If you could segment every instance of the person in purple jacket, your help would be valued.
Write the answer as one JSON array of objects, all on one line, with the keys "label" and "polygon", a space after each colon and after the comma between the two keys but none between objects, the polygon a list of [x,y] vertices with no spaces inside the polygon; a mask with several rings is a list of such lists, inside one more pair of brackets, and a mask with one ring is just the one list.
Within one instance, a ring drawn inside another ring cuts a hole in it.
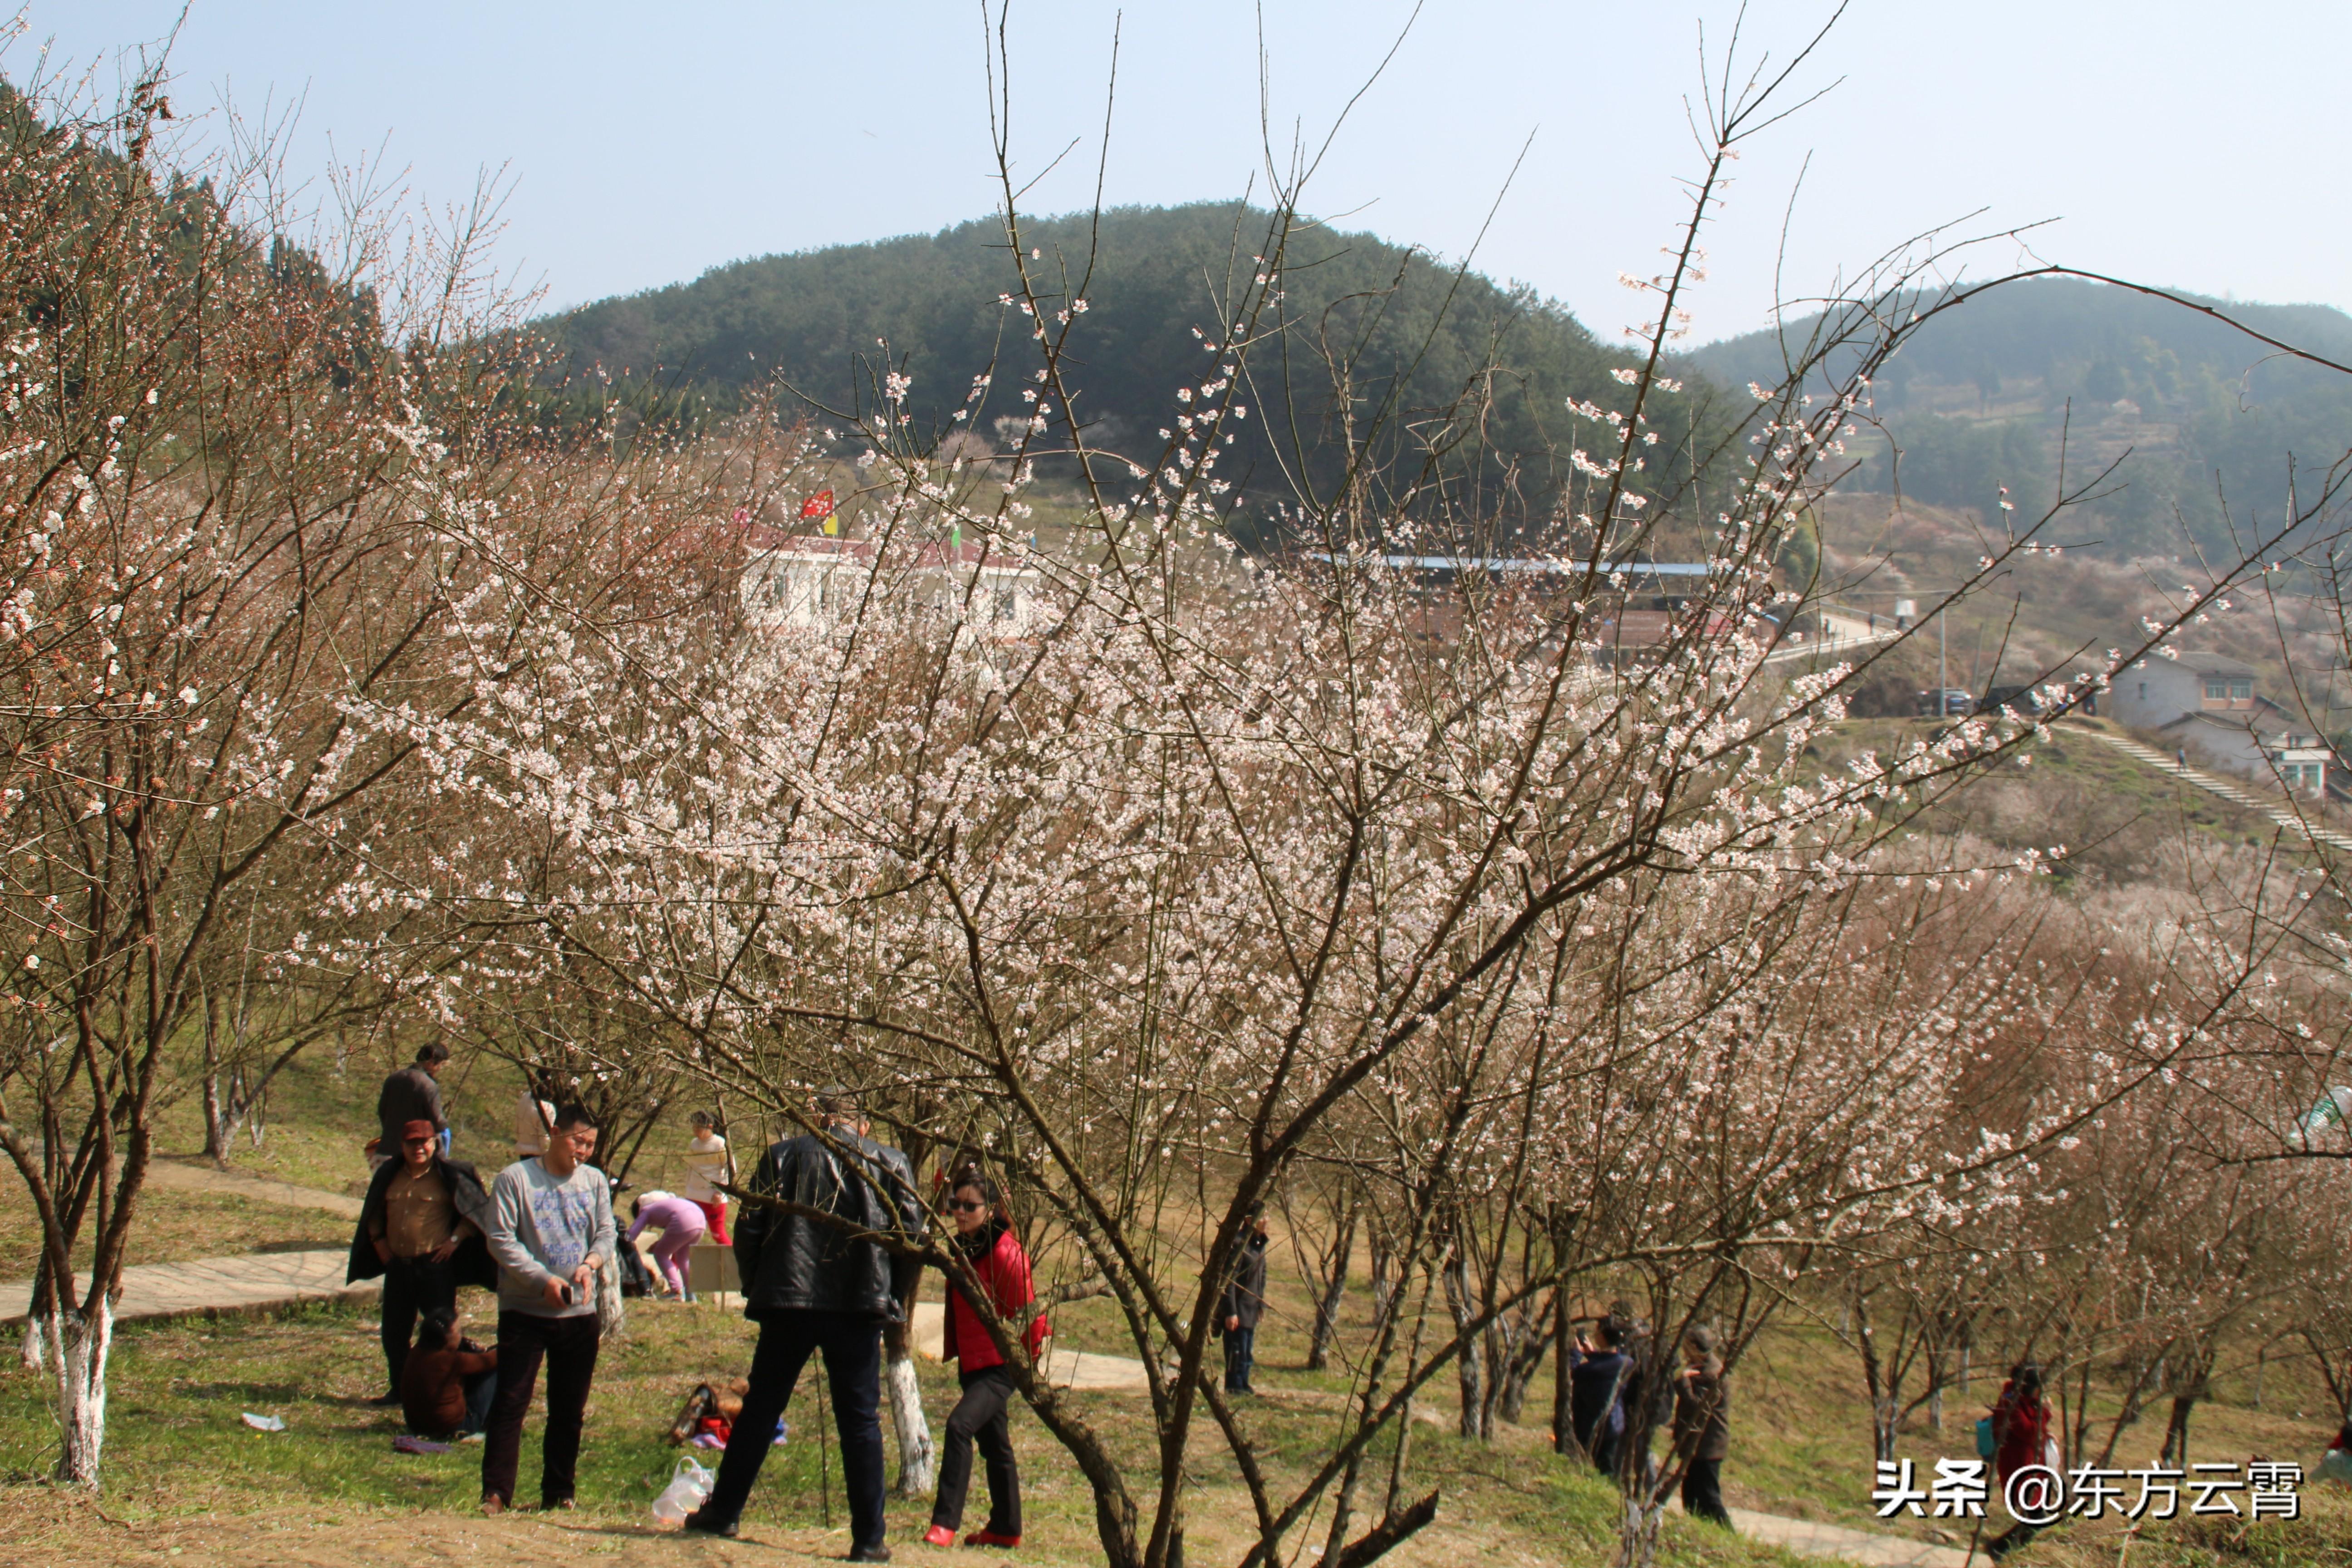
[{"label": "person in purple jacket", "polygon": [[656,1269],[678,1300],[692,1301],[684,1263],[689,1248],[706,1235],[706,1217],[700,1205],[661,1190],[646,1193],[632,1206],[633,1223],[626,1238],[632,1244],[650,1226],[662,1233],[649,1249]]}]

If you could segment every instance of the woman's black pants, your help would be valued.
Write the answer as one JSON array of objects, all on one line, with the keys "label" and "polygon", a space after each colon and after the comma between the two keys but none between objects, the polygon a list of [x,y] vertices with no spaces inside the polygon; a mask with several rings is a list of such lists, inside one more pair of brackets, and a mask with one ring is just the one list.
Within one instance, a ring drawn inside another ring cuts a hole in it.
[{"label": "woman's black pants", "polygon": [[1019,1537],[1022,1528],[1017,1465],[1009,1436],[1008,1406],[1015,1393],[1009,1371],[1001,1365],[959,1374],[963,1394],[948,1418],[932,1523],[953,1531],[961,1526],[971,1479],[975,1441],[984,1460],[991,1507],[987,1530],[1003,1537]]},{"label": "woman's black pants", "polygon": [[1706,1519],[1728,1528],[1733,1525],[1722,1498],[1720,1480],[1722,1460],[1718,1458],[1695,1458],[1690,1461],[1682,1484],[1681,1498],[1686,1513],[1694,1517]]}]

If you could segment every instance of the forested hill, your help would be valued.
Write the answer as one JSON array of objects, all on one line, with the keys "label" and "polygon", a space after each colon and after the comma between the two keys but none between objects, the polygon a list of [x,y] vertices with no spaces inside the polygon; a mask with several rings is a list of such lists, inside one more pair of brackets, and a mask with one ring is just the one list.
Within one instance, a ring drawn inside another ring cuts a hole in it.
[{"label": "forested hill", "polygon": [[[1006,365],[982,424],[1015,412],[1008,384],[1036,364],[1024,318],[998,301],[1015,284],[1001,224],[985,218],[931,234],[739,261],[680,285],[591,304],[541,323],[565,351],[582,396],[610,376],[630,384],[681,386],[689,399],[729,412],[772,375],[835,409],[879,379],[880,339],[914,376],[909,405],[919,426],[939,429],[1001,346]],[[1461,279],[1432,258],[1368,236],[1312,227],[1292,237],[1284,300],[1299,447],[1328,453],[1331,402],[1321,351],[1362,348],[1354,390],[1360,412],[1377,404],[1402,377],[1401,409],[1409,421],[1451,403],[1494,346],[1507,372],[1496,384],[1500,405],[1462,460],[1532,505],[1549,497],[1549,447],[1566,432],[1565,405],[1572,396],[1608,405],[1622,397],[1603,349],[1563,308],[1474,274]],[[1150,454],[1176,408],[1174,389],[1203,380],[1214,364],[1202,344],[1221,338],[1218,303],[1248,283],[1267,229],[1265,213],[1231,203],[1207,203],[1172,208],[1123,208],[1102,215],[1098,257],[1076,349],[1079,411],[1097,444]],[[1033,222],[1024,235],[1047,277],[1085,263],[1090,219],[1078,216]],[[1293,432],[1279,405],[1251,409],[1244,445],[1221,471],[1237,480],[1273,479],[1266,439],[1289,444]],[[1281,374],[1281,356],[1255,354],[1259,404],[1278,404],[1263,377]]]},{"label": "forested hill", "polygon": [[[2060,531],[2063,538],[2101,538],[2119,551],[2172,553],[2184,548],[2183,523],[2202,545],[2222,545],[2222,494],[2241,523],[2267,528],[2284,514],[2290,453],[2309,477],[2352,448],[2352,378],[2285,359],[2224,324],[2158,298],[2076,279],[2040,279],[1990,289],[1927,324],[1888,364],[1874,386],[1875,410],[1900,447],[1900,489],[1910,497],[1991,514],[2000,485],[2009,485],[2021,512],[2048,505],[2058,480],[2063,438],[2070,489],[2128,449],[2121,490],[2087,507]],[[2331,307],[2248,304],[2204,300],[2267,335],[2352,363],[2352,318]],[[1727,384],[1778,380],[1781,360],[1769,330],[1706,346],[1690,356],[1702,371]],[[1884,439],[1862,443],[1870,458],[1848,487],[1885,492],[1897,479]],[[1813,322],[1791,322],[1790,340],[1801,342]]]}]

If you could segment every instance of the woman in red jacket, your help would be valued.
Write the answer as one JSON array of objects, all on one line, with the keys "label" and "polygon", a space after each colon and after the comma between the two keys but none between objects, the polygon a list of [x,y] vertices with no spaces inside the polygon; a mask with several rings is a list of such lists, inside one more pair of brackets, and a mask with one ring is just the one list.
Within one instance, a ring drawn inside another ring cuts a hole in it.
[{"label": "woman in red jacket", "polygon": [[[943,1353],[958,1362],[962,1395],[948,1419],[932,1523],[924,1539],[932,1545],[951,1546],[963,1514],[976,1440],[985,1464],[991,1507],[987,1527],[966,1537],[965,1545],[1016,1547],[1021,1536],[1019,1481],[1006,1414],[1015,1393],[1010,1371],[963,1286],[951,1272],[946,1303]],[[969,1167],[956,1175],[947,1196],[957,1247],[1008,1336],[1034,1299],[1029,1259],[999,1210],[996,1184]],[[1030,1321],[1021,1339],[1033,1358],[1050,1331],[1042,1313]]]},{"label": "woman in red jacket", "polygon": [[[1998,1489],[2004,1495],[2010,1476],[2025,1466],[2048,1464],[2048,1448],[2056,1435],[2056,1415],[2043,1395],[2042,1373],[2037,1364],[2028,1360],[2015,1364],[1991,1412]],[[2021,1521],[1988,1544],[1989,1554],[1997,1562],[2032,1540],[2039,1528]]]}]

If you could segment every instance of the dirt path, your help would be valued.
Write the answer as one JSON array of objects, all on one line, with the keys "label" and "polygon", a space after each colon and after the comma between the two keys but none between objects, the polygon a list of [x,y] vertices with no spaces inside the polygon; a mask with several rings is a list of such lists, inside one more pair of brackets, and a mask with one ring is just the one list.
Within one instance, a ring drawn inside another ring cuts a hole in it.
[{"label": "dirt path", "polygon": [[280,1206],[319,1210],[356,1221],[363,1207],[361,1198],[234,1172],[222,1171],[208,1163],[164,1158],[150,1163],[145,1180],[148,1185],[166,1190],[204,1192],[238,1196]]}]

